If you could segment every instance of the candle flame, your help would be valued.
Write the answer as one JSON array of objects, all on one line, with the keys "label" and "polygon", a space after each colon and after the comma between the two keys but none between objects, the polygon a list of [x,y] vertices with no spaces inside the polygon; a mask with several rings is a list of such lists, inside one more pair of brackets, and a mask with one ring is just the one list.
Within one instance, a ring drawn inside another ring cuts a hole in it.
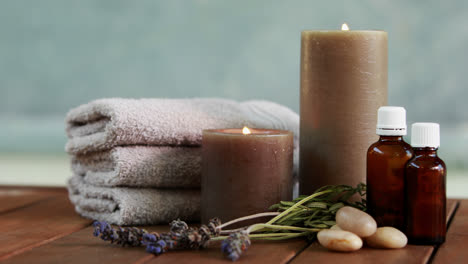
[{"label": "candle flame", "polygon": [[341,29],[341,30],[346,31],[350,30],[349,29],[348,25],[345,23],[343,23]]},{"label": "candle flame", "polygon": [[245,126],[244,127],[242,130],[242,133],[245,135],[251,134],[251,132],[249,128]]}]

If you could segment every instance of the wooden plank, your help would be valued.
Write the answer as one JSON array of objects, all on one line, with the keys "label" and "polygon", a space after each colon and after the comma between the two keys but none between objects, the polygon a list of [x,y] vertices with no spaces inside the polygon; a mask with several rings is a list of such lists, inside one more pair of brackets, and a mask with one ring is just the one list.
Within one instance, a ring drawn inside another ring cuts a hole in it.
[{"label": "wooden plank", "polygon": [[[52,191],[47,189],[38,188],[40,189],[22,188],[6,188],[2,187],[4,188],[0,188],[0,214],[4,213],[33,204],[41,200],[64,192],[56,191],[57,190]],[[64,190],[64,188],[60,188]]]},{"label": "wooden plank", "polygon": [[[208,249],[197,251],[180,251],[166,253],[158,257],[145,252],[144,248],[123,248],[110,244],[92,236],[92,227],[88,226],[90,221],[79,217],[74,211],[65,194],[58,197],[50,198],[38,202],[33,205],[0,215],[0,260],[4,259],[6,263],[139,263],[226,263],[219,248],[219,243],[211,245]],[[292,259],[296,262],[306,262],[321,260],[326,262],[337,261],[351,261],[368,262],[377,260],[386,263],[394,262],[417,263],[428,259],[432,250],[428,251],[423,247],[410,245],[402,250],[379,250],[366,248],[352,254],[343,254],[326,251],[316,243],[305,249],[304,253],[295,258],[293,257],[307,246],[304,240],[299,239],[281,242],[262,242],[254,241],[251,247],[241,258],[238,262],[279,263],[286,263]],[[156,226],[147,228],[152,231],[164,232],[168,230],[168,226]],[[455,207],[455,201],[451,200],[448,204],[448,215],[451,215]]]},{"label": "wooden plank", "polygon": [[430,256],[432,247],[430,246],[417,246],[409,245],[403,249],[397,250],[374,249],[365,247],[358,251],[349,254],[329,251],[317,243],[312,243],[312,245],[295,258],[292,263],[310,263],[312,259],[316,263],[377,263],[381,264],[386,263],[426,263]]},{"label": "wooden plank", "polygon": [[[24,253],[8,259],[2,263],[56,263],[78,264],[85,263],[95,264],[110,263],[143,263],[155,257],[154,255],[146,252],[144,247],[121,247],[102,240],[100,238],[93,236],[93,227],[90,226],[83,229],[41,246],[32,249]],[[159,226],[143,226],[139,227],[154,232],[166,232],[170,229],[168,225]]]},{"label": "wooden plank", "polygon": [[[365,247],[358,251],[349,254],[329,251],[321,246],[316,242],[314,242],[297,256],[293,259],[292,263],[296,264],[305,263],[310,263],[311,260],[318,263],[377,263],[381,264],[390,263],[426,263],[430,258],[434,248],[433,246],[425,246],[407,245],[405,248],[396,250],[374,249]],[[447,203],[447,221],[448,223],[455,211],[457,204],[456,200],[449,200]]]},{"label": "wooden plank", "polygon": [[[294,240],[282,241],[266,241],[254,240],[249,248],[236,263],[287,263],[299,252],[308,246],[308,243],[302,239],[292,239]],[[210,244],[207,248],[199,250],[182,250],[168,252],[161,255],[146,259],[142,262],[138,263],[156,263],[160,264],[169,263],[176,263],[180,264],[193,263],[195,264],[200,263],[226,263],[230,261],[225,258],[220,248],[221,241],[217,241]],[[168,230],[167,227],[152,229],[157,232],[164,232]]]},{"label": "wooden plank", "polygon": [[467,263],[468,257],[468,252],[466,248],[468,244],[468,200],[462,200],[456,213],[450,225],[446,238],[446,242],[440,246],[433,259],[433,263]]},{"label": "wooden plank", "polygon": [[97,264],[108,263],[133,263],[139,261],[143,261],[147,258],[153,258],[152,254],[146,253],[143,247],[132,248],[128,247],[123,248],[119,246],[113,245],[93,236],[93,227],[86,228],[46,244],[10,258],[2,263],[55,263],[59,264],[64,263],[72,264],[77,263]]},{"label": "wooden plank", "polygon": [[[298,252],[304,249],[307,245],[306,241],[299,239],[293,239],[295,240],[270,242],[262,241],[254,241],[250,247],[241,257],[236,263],[286,263],[292,259]],[[230,262],[223,255],[220,249],[220,242],[217,242],[202,250],[182,251],[169,252],[149,260],[144,263],[177,263],[181,264],[190,263],[226,263]]]},{"label": "wooden plank", "polygon": [[450,234],[452,235],[447,236],[446,241],[438,250],[434,258],[432,263],[441,263],[445,264],[448,263],[452,264],[463,263],[467,263],[468,259],[468,252],[466,248],[468,241],[468,236],[466,235]]},{"label": "wooden plank", "polygon": [[[41,246],[7,259],[4,263],[68,263],[72,264],[77,263],[148,263],[227,263],[220,249],[220,242],[214,243],[207,249],[169,252],[159,256],[155,256],[146,252],[144,247],[132,248],[122,248],[118,246],[110,244],[97,238],[92,235],[93,227],[89,227]],[[240,260],[239,262],[260,263],[286,263],[295,256],[297,252],[308,246],[304,240],[298,239],[286,242],[263,242],[255,241],[251,247]],[[154,226],[145,229],[158,232],[168,232],[168,226]]]},{"label": "wooden plank", "polygon": [[[458,200],[450,199],[447,202],[447,206],[446,210],[447,210],[446,218],[447,226],[450,222],[454,217],[458,207],[459,207],[459,202]],[[449,228],[450,226],[446,227]]]},{"label": "wooden plank", "polygon": [[59,187],[39,186],[30,186],[12,185],[0,185],[0,191],[5,190],[17,190],[35,192],[41,192],[56,193],[60,194],[67,193],[67,189],[64,187]]},{"label": "wooden plank", "polygon": [[468,235],[468,200],[460,200],[459,202],[459,206],[456,212],[456,214],[451,223],[448,231],[447,234],[449,234]]},{"label": "wooden plank", "polygon": [[37,202],[32,205],[8,212],[0,215],[0,260],[3,260],[54,240],[79,230],[89,225],[92,221],[82,218],[76,214],[66,194],[62,193]]}]

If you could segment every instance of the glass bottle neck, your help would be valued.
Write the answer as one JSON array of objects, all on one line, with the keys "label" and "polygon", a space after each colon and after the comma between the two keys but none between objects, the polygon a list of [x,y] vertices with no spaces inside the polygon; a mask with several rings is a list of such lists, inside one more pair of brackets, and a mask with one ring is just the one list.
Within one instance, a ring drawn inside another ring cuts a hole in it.
[{"label": "glass bottle neck", "polygon": [[418,155],[433,156],[437,156],[437,152],[438,148],[431,147],[427,147],[421,148],[423,147],[419,147],[417,148],[413,148],[414,154],[420,156]]},{"label": "glass bottle neck", "polygon": [[383,142],[392,141],[397,141],[395,142],[403,141],[403,136],[385,136],[381,135],[379,139],[379,141]]}]

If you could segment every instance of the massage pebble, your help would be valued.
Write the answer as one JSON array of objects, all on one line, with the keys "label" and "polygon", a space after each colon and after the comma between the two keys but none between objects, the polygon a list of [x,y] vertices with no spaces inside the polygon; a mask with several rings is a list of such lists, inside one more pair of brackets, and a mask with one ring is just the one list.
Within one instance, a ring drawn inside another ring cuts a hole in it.
[{"label": "massage pebble", "polygon": [[372,236],[365,238],[365,240],[368,246],[376,248],[383,248],[396,249],[405,247],[407,243],[407,239],[406,235],[399,230],[395,228],[391,227],[380,227]]},{"label": "massage pebble", "polygon": [[371,216],[364,212],[351,206],[346,206],[339,209],[336,214],[336,224],[342,229],[353,233],[362,238],[371,236],[375,233],[377,229],[377,225],[375,220]]},{"label": "massage pebble", "polygon": [[318,231],[317,238],[321,245],[330,250],[348,252],[359,250],[362,247],[363,243],[360,237],[350,232],[341,230],[334,230],[326,229],[319,232]]}]

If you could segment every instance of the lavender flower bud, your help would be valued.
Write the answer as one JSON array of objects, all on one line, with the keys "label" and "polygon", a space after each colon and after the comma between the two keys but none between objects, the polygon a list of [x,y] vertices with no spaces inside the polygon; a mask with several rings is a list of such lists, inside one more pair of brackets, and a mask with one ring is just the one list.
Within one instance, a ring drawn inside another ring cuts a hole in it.
[{"label": "lavender flower bud", "polygon": [[182,221],[179,219],[175,220],[173,220],[170,224],[170,232],[180,232],[188,229],[189,228],[186,222]]},{"label": "lavender flower bud", "polygon": [[245,231],[241,231],[239,232],[230,234],[228,238],[223,241],[221,245],[221,250],[227,258],[228,258],[233,261],[234,261],[238,260],[243,252],[247,250],[251,243],[247,233]]}]

